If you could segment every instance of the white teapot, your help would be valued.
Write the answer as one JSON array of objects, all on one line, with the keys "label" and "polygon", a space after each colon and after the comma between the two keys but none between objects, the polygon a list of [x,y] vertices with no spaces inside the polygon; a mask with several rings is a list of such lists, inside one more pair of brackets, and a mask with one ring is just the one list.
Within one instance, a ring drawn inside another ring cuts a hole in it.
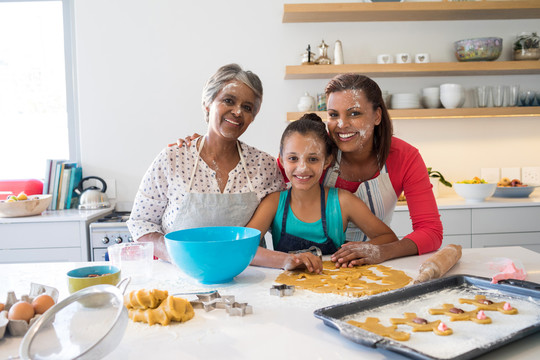
[{"label": "white teapot", "polygon": [[316,104],[315,99],[314,97],[310,96],[308,92],[305,92],[304,96],[300,97],[297,107],[300,112],[314,111],[315,109]]}]

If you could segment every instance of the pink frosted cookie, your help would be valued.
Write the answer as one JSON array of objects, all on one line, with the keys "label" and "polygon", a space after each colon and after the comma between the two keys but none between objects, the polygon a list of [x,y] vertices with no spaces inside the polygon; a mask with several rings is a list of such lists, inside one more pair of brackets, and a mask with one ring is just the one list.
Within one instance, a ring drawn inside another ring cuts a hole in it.
[{"label": "pink frosted cookie", "polygon": [[461,304],[465,303],[475,305],[478,309],[482,310],[493,311],[498,311],[505,314],[511,315],[518,314],[518,309],[514,308],[507,302],[502,302],[494,303],[493,301],[489,300],[483,295],[476,295],[474,300],[472,299],[468,299],[460,298],[459,301]]},{"label": "pink frosted cookie", "polygon": [[450,317],[450,321],[472,321],[481,324],[488,324],[492,322],[490,318],[484,315],[479,315],[478,310],[467,311],[457,308],[451,304],[443,304],[443,309],[429,309],[430,314],[435,315],[446,315]]},{"label": "pink frosted cookie", "polygon": [[435,334],[443,336],[450,335],[453,333],[452,329],[445,326],[439,326],[443,323],[439,320],[429,322],[425,319],[419,317],[414,313],[404,313],[405,318],[390,318],[391,323],[395,325],[403,324],[411,326],[413,332],[422,332],[433,331]]}]

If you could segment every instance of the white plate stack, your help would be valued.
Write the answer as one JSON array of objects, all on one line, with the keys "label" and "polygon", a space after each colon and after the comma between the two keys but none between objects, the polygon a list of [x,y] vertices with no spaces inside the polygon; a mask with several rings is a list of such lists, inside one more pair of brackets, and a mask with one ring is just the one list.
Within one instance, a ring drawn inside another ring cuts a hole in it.
[{"label": "white plate stack", "polygon": [[415,93],[400,93],[396,94],[392,94],[391,101],[391,109],[416,109],[421,107],[420,100],[420,96]]}]

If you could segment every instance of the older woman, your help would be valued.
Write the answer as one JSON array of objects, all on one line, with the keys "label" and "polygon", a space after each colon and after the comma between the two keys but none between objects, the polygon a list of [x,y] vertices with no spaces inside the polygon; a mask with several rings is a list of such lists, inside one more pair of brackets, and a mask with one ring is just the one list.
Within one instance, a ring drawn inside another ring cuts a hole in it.
[{"label": "older woman", "polygon": [[250,71],[244,71],[236,63],[221,67],[207,82],[202,93],[202,105],[208,127],[206,134],[188,145],[168,147],[161,151],[150,166],[141,182],[127,226],[135,240],[153,242],[156,256],[165,260],[170,260],[164,242],[164,234],[180,229],[204,226],[243,226],[247,224],[262,198],[268,194],[284,188],[284,182],[274,157],[237,140],[253,121],[261,106],[263,90],[259,77]]}]

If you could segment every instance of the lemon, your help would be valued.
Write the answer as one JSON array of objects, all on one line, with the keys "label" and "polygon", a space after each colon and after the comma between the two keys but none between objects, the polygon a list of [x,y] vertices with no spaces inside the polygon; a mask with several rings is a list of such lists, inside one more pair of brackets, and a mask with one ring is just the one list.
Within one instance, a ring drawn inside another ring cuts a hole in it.
[{"label": "lemon", "polygon": [[20,201],[21,200],[27,200],[28,198],[24,191],[20,193],[19,193],[16,198],[16,199]]}]

